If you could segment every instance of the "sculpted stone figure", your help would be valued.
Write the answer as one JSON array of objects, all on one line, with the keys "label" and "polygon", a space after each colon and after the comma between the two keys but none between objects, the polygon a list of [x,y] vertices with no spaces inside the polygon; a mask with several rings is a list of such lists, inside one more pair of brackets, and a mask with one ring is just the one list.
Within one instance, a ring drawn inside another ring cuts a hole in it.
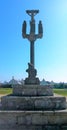
[{"label": "sculpted stone figure", "polygon": [[29,78],[33,78],[34,76],[34,79],[37,73],[36,68],[35,70],[33,64],[29,63],[28,64],[28,69],[25,71],[28,72],[29,75],[28,76]]}]

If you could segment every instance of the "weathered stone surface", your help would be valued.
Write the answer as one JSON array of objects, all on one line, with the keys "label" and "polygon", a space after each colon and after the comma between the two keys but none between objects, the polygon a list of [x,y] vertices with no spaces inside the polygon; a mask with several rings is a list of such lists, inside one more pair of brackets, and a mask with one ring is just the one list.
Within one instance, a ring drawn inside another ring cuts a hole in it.
[{"label": "weathered stone surface", "polygon": [[56,125],[42,125],[44,126],[37,125],[31,126],[33,125],[25,125],[27,126],[23,125],[18,125],[12,126],[8,125],[10,126],[7,126],[3,127],[5,126],[0,126],[0,130],[67,130],[67,126],[66,125],[62,126],[58,125],[60,126]]},{"label": "weathered stone surface", "polygon": [[27,126],[33,126],[31,127],[39,125],[42,126],[47,126],[47,125],[49,126],[54,125],[63,126],[67,127],[66,123],[67,125],[67,110],[63,110],[65,111],[0,111],[0,126],[3,126],[4,124],[4,128],[6,126],[19,126],[19,127],[23,125],[24,127],[24,125]]},{"label": "weathered stone surface", "polygon": [[53,96],[53,91],[52,86],[48,85],[42,86],[44,85],[14,85],[13,88],[13,95],[18,95],[22,96],[20,95],[25,96]]},{"label": "weathered stone surface", "polygon": [[3,96],[1,100],[2,102],[2,109],[13,110],[61,110],[66,108],[66,98],[64,97],[60,97],[46,96],[39,96],[33,97],[35,96],[31,97],[27,96],[28,97],[16,96],[4,96],[4,98]]}]

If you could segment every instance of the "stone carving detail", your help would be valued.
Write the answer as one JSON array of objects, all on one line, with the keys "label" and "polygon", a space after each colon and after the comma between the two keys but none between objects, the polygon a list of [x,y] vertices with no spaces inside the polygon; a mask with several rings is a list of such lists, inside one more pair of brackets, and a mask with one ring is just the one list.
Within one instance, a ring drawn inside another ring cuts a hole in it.
[{"label": "stone carving detail", "polygon": [[36,68],[35,70],[33,64],[28,63],[28,69],[25,71],[28,72],[29,75],[28,76],[29,78],[33,78],[34,76],[34,79],[37,73],[37,72]]},{"label": "stone carving detail", "polygon": [[25,79],[25,84],[40,84],[40,82],[38,78],[36,78],[37,72],[38,71],[34,68],[33,64],[28,63],[28,69],[25,71],[28,72],[28,78]]}]

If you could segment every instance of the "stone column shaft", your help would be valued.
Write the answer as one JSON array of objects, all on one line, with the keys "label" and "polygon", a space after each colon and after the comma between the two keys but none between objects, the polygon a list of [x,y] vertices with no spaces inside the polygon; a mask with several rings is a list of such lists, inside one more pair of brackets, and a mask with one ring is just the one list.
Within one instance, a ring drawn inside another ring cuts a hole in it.
[{"label": "stone column shaft", "polygon": [[31,42],[30,43],[30,62],[34,67],[34,41],[33,41]]}]

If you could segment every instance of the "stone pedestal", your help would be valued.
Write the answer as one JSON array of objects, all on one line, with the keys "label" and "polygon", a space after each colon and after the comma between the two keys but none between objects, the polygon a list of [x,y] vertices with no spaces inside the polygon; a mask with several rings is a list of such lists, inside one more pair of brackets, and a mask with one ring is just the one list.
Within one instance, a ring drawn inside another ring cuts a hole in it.
[{"label": "stone pedestal", "polygon": [[36,85],[15,85],[17,86],[13,86],[13,94],[6,96],[1,98],[2,106],[2,110],[25,110],[25,111],[28,110],[36,111],[43,110],[62,110],[66,108],[66,101],[65,97],[54,97],[53,95],[53,91],[50,85],[49,86],[47,85],[48,86]]},{"label": "stone pedestal", "polygon": [[65,97],[57,97],[53,96],[53,91],[51,86],[45,85],[47,86],[33,85],[15,85],[17,86],[13,86],[13,93],[11,95],[5,96],[1,98],[1,105],[2,103],[0,114],[0,129],[3,130],[37,130],[66,130],[67,128],[67,114],[66,105],[66,101]]}]

